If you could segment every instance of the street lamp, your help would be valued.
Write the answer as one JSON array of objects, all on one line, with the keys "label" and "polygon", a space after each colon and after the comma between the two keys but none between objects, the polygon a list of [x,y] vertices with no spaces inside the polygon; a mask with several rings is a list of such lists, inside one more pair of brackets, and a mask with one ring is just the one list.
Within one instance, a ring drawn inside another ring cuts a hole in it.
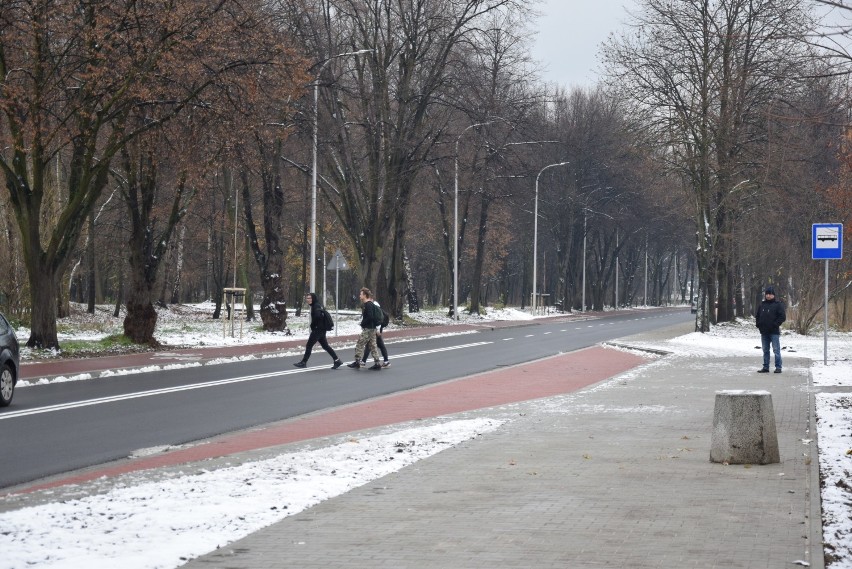
[{"label": "street lamp", "polygon": [[316,272],[316,250],[317,228],[317,164],[318,142],[318,97],[319,79],[326,65],[333,59],[340,57],[357,55],[374,52],[374,49],[364,49],[358,51],[342,53],[329,57],[321,64],[314,81],[314,101],[313,134],[312,176],[311,227],[311,251],[310,274],[310,292],[315,292]]},{"label": "street lamp", "polygon": [[583,235],[583,244],[582,267],[582,305],[581,312],[586,312],[586,260],[587,238],[587,208],[584,208],[583,212],[584,216]]},{"label": "street lamp", "polygon": [[539,179],[542,173],[549,168],[561,166],[569,164],[571,162],[566,161],[564,162],[556,163],[545,166],[539,172],[536,178],[535,187],[534,218],[534,240],[533,263],[533,286],[532,309],[533,316],[536,314],[537,284],[537,237],[538,211]]},{"label": "street lamp", "polygon": [[453,270],[453,313],[455,320],[459,321],[458,306],[458,268],[459,264],[458,257],[458,242],[459,238],[458,227],[458,203],[459,199],[458,184],[458,165],[459,143],[462,136],[471,128],[488,125],[502,119],[493,119],[495,120],[472,124],[467,127],[458,135],[455,146],[455,151],[454,164],[455,168],[454,181],[454,247]]},{"label": "street lamp", "polygon": [[[583,235],[582,271],[582,301],[581,312],[586,312],[586,261],[587,239],[587,215],[590,210],[591,209],[584,205],[583,212],[584,216]],[[617,256],[616,258],[616,281],[615,285],[616,289],[616,300],[618,296],[618,277]],[[604,213],[591,210],[594,213],[613,219],[611,216]],[[616,248],[618,239],[617,232],[616,233]],[[598,190],[593,190],[590,195],[596,191]]]}]

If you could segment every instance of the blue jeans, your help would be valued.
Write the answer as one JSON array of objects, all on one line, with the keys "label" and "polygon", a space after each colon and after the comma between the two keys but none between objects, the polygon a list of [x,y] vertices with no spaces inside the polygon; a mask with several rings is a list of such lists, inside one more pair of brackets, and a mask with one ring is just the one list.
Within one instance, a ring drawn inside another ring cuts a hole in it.
[{"label": "blue jeans", "polygon": [[770,361],[770,344],[771,344],[775,362],[775,368],[780,369],[782,368],[782,360],[780,346],[780,334],[761,334],[761,338],[763,353],[763,368],[768,370]]}]

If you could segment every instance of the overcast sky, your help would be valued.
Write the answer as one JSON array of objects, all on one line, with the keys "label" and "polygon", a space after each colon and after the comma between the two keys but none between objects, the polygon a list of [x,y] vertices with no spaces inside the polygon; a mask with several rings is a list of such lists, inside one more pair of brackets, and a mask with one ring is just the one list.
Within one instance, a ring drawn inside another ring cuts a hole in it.
[{"label": "overcast sky", "polygon": [[597,55],[599,46],[612,32],[622,29],[627,18],[627,8],[633,9],[637,5],[634,0],[542,0],[537,8],[542,14],[537,23],[538,34],[533,45],[533,57],[541,63],[543,80],[567,87],[587,87],[596,84],[598,76],[596,69],[598,65]]},{"label": "overcast sky", "polygon": [[[600,44],[606,40],[610,33],[625,29],[629,10],[636,11],[640,0],[540,0],[536,7],[542,15],[531,28],[538,31],[532,47],[532,56],[542,65],[542,77],[545,81],[565,87],[591,87],[598,81],[598,54]],[[847,26],[852,26],[852,12],[827,8],[820,5],[817,12],[825,15],[828,24]],[[849,50],[849,40],[843,42]]]}]

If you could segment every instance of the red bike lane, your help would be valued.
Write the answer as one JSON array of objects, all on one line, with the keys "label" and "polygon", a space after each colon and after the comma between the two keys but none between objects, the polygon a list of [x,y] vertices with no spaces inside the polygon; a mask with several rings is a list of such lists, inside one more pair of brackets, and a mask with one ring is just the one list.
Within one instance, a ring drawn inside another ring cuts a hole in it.
[{"label": "red bike lane", "polygon": [[[513,403],[571,393],[630,370],[649,360],[634,353],[596,346],[507,368],[465,377],[294,418],[257,428],[221,436],[187,447],[151,456],[129,459],[52,478],[48,481],[17,487],[13,493],[25,493],[72,484],[78,484],[104,477],[112,477],[132,472],[168,467],[328,436]],[[397,367],[379,373],[394,373]]]}]

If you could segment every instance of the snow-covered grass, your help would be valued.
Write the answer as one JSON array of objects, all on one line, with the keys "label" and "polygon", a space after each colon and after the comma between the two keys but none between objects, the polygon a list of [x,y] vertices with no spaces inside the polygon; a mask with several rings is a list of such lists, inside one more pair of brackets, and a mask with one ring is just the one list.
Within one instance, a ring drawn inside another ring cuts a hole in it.
[{"label": "snow-covered grass", "polygon": [[[242,310],[236,311],[234,322],[227,321],[225,317],[213,320],[214,304],[209,302],[190,305],[171,305],[166,308],[157,308],[158,319],[154,337],[165,348],[187,348],[260,344],[303,339],[309,335],[308,312],[304,309],[298,317],[293,309],[288,312],[287,332],[265,332],[258,320],[246,322]],[[94,314],[89,314],[83,305],[71,303],[71,316],[58,320],[58,339],[61,346],[67,346],[66,353],[42,350],[34,351],[22,346],[23,361],[48,359],[72,355],[111,355],[135,351],[130,347],[111,344],[105,348],[99,344],[105,340],[123,334],[123,309],[117,318],[113,316],[113,306],[97,306]],[[469,314],[461,309],[459,321],[447,317],[447,308],[423,309],[406,320],[408,326],[425,326],[469,324],[506,320],[532,320],[531,311],[512,308],[487,308],[483,315]],[[360,331],[360,310],[336,310],[331,308],[336,330],[329,335],[357,335]],[[30,336],[30,329],[18,326],[16,332],[22,343]],[[548,316],[566,316],[552,311]]]},{"label": "snow-covered grass", "polygon": [[[378,435],[358,440],[344,438],[325,448],[313,448],[235,466],[202,472],[174,473],[155,481],[130,478],[110,490],[71,500],[63,499],[0,514],[0,567],[175,567],[224,543],[231,542],[262,527],[445,449],[498,428],[502,420],[491,418],[470,420],[447,417],[384,429]],[[829,569],[852,569],[852,521],[848,504],[852,502],[852,439],[852,393],[825,393],[816,397],[825,548],[830,557]],[[672,353],[671,358],[706,358],[730,356],[759,356],[759,338],[752,323],[744,321],[715,327],[707,334],[690,333],[667,341],[629,342],[638,347],[662,349]],[[783,353],[811,359],[815,387],[852,387],[852,334],[831,333],[828,344],[827,364],[823,364],[823,335],[806,336],[785,332],[782,338]],[[157,336],[162,343],[178,346],[227,345],[235,341],[222,335],[221,322],[161,313]],[[507,309],[493,312],[484,318],[509,320],[530,319],[529,313]],[[417,317],[423,324],[452,324],[443,311],[425,312]],[[341,315],[338,324],[341,335],[357,332],[357,314]],[[289,323],[294,339],[307,337],[306,319],[291,318]],[[251,326],[238,343],[270,341],[270,337]],[[73,325],[66,321],[63,334],[67,338],[78,338]],[[464,316],[461,322],[481,322],[483,318]],[[555,413],[544,400],[541,407]]]}]

